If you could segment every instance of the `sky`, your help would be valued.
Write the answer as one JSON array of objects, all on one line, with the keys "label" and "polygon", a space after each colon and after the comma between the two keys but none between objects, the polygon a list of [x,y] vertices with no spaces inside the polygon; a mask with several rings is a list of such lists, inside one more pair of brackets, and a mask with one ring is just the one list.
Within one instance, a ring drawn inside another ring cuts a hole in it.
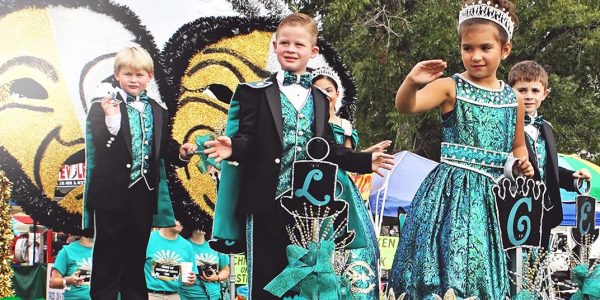
[{"label": "sky", "polygon": [[238,15],[233,9],[229,1],[223,0],[178,0],[174,1],[170,0],[112,0],[116,3],[127,6],[139,16],[143,25],[152,33],[155,39],[157,46],[161,49],[172,35],[183,25],[192,21],[200,17],[219,16],[233,16]]}]

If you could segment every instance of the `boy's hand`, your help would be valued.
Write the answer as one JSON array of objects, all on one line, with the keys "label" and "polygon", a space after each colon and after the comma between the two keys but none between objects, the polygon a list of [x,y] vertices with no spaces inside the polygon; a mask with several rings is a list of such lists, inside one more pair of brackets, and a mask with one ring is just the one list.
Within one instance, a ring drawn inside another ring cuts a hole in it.
[{"label": "boy's hand", "polygon": [[[519,164],[515,166],[517,173],[521,172],[524,176],[529,177],[533,177],[534,173],[534,171],[533,167],[529,161],[528,162],[528,158],[520,158],[519,160]],[[513,168],[513,174],[515,170]]]},{"label": "boy's hand", "polygon": [[392,155],[381,152],[373,152],[372,155],[372,171],[383,177],[384,175],[379,169],[381,168],[389,170],[391,170],[394,164],[394,156]]},{"label": "boy's hand", "polygon": [[389,140],[385,140],[373,145],[366,149],[361,152],[372,152],[370,153],[377,152],[384,152],[388,151],[385,149],[391,145],[391,141]]},{"label": "boy's hand", "polygon": [[574,173],[573,172],[573,177],[576,178],[578,178],[584,180],[591,180],[592,175],[591,174],[588,169],[583,168]]},{"label": "boy's hand", "polygon": [[210,141],[205,142],[204,145],[207,149],[204,150],[204,153],[208,155],[209,158],[215,158],[215,162],[219,162],[230,157],[232,154],[232,143],[230,138],[226,136],[219,136],[216,140]]},{"label": "boy's hand", "polygon": [[416,64],[411,71],[407,76],[407,80],[410,80],[416,84],[420,85],[424,85],[433,81],[443,75],[443,71],[447,68],[447,63],[440,59],[434,60],[422,61]]},{"label": "boy's hand", "polygon": [[197,150],[197,145],[190,143],[186,143],[180,146],[179,153],[181,159],[188,160],[194,155]]},{"label": "boy's hand", "polygon": [[103,109],[106,116],[111,116],[120,114],[120,110],[119,106],[121,101],[113,99],[112,97],[109,96],[105,97],[101,100],[101,105]]}]

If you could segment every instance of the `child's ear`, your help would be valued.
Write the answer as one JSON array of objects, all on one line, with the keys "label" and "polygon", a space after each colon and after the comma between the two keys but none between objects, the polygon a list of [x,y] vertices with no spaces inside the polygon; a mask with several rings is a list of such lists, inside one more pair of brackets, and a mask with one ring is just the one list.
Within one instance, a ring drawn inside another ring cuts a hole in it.
[{"label": "child's ear", "polygon": [[512,48],[512,44],[509,42],[506,42],[502,48],[502,52],[501,54],[502,60],[508,59],[507,58],[511,52]]},{"label": "child's ear", "polygon": [[546,88],[544,91],[544,95],[543,96],[542,101],[545,100],[545,99],[549,94],[551,90],[550,88]]},{"label": "child's ear", "polygon": [[311,50],[311,53],[310,58],[315,58],[319,53],[319,48],[317,46],[313,46]]},{"label": "child's ear", "polygon": [[154,77],[154,73],[152,72],[147,73],[149,74],[149,78],[151,81]]}]

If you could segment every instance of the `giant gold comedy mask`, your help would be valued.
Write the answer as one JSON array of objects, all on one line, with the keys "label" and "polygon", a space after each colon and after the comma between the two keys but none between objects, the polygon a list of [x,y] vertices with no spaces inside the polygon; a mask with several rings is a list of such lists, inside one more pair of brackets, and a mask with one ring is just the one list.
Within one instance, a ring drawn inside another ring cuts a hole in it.
[{"label": "giant gold comedy mask", "polygon": [[[172,138],[180,143],[189,142],[194,143],[196,135],[212,134],[216,136],[223,133],[226,121],[228,107],[233,93],[240,82],[249,82],[262,80],[279,69],[272,44],[278,21],[271,18],[255,17],[251,18],[231,17],[199,19],[182,27],[170,40],[163,51],[163,66],[165,73],[165,84],[160,86],[163,97],[168,103],[170,111],[176,111],[172,120]],[[202,158],[195,155],[187,167],[177,169],[171,168],[169,172],[171,190],[174,195],[174,207],[176,215],[185,227],[208,228],[214,214],[216,194],[215,174],[210,172],[201,172],[196,166]],[[339,58],[328,44],[320,39],[318,43],[321,55],[309,63],[309,67],[315,68],[328,65],[335,69],[340,76],[344,90],[343,104],[340,113],[343,118],[352,119],[355,101],[355,86]]]},{"label": "giant gold comedy mask", "polygon": [[0,63],[0,166],[15,184],[13,196],[27,213],[44,225],[57,230],[75,233],[79,232],[82,207],[83,182],[85,173],[84,154],[84,135],[87,110],[97,86],[102,82],[113,84],[113,58],[118,49],[135,43],[145,48],[155,57],[159,57],[152,38],[129,9],[104,1],[49,1],[0,1]]}]

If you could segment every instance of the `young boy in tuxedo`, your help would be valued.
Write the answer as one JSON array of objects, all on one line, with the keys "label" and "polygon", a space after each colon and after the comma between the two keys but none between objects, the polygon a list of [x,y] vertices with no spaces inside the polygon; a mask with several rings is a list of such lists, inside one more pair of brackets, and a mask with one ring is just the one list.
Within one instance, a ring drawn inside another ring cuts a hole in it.
[{"label": "young boy in tuxedo", "polygon": [[146,92],[146,87],[154,75],[153,60],[146,50],[140,47],[126,47],[116,54],[114,66],[114,75],[120,86],[114,98],[110,96],[91,103],[86,124],[86,179],[84,196],[85,208],[84,227],[89,227],[92,222],[95,230],[95,242],[93,250],[93,268],[90,293],[92,299],[116,299],[119,292],[122,299],[149,299],[144,274],[146,250],[152,225],[159,227],[169,227],[175,224],[165,173],[165,160],[182,166],[198,147],[193,144],[179,145],[169,138],[167,108],[164,102],[150,98]]},{"label": "young boy in tuxedo", "polygon": [[529,159],[535,170],[535,179],[545,182],[547,189],[545,203],[546,211],[543,218],[542,231],[542,247],[548,248],[550,233],[551,229],[559,225],[562,221],[563,215],[560,194],[560,187],[572,191],[576,190],[574,179],[590,179],[592,174],[586,169],[582,169],[575,172],[558,166],[557,146],[554,137],[552,125],[537,112],[539,108],[549,93],[548,82],[548,75],[542,66],[533,61],[523,61],[513,66],[510,71],[508,81],[519,97],[523,99],[525,110],[525,122],[526,144],[529,154]]},{"label": "young boy in tuxedo", "polygon": [[[325,93],[312,86],[312,75],[307,70],[308,61],[318,55],[317,38],[317,26],[315,20],[303,14],[295,13],[284,18],[279,25],[273,45],[281,70],[262,82],[240,84],[234,94],[230,110],[239,103],[239,129],[232,135],[219,137],[214,141],[207,142],[205,153],[219,161],[225,160],[238,162],[241,173],[239,186],[241,190],[234,209],[236,213],[247,217],[247,228],[250,299],[278,299],[263,288],[287,266],[286,248],[289,243],[279,201],[281,195],[291,188],[292,166],[294,161],[308,159],[306,152],[307,142],[314,137],[320,137],[326,140],[330,149],[327,159],[336,163],[343,169],[360,173],[379,172],[379,168],[390,169],[393,164],[393,156],[381,152],[369,153],[355,152],[335,142],[328,121],[329,102]],[[227,175],[223,172],[219,193],[222,193]],[[228,130],[236,124],[228,122]],[[215,224],[219,217],[215,215]]]}]

